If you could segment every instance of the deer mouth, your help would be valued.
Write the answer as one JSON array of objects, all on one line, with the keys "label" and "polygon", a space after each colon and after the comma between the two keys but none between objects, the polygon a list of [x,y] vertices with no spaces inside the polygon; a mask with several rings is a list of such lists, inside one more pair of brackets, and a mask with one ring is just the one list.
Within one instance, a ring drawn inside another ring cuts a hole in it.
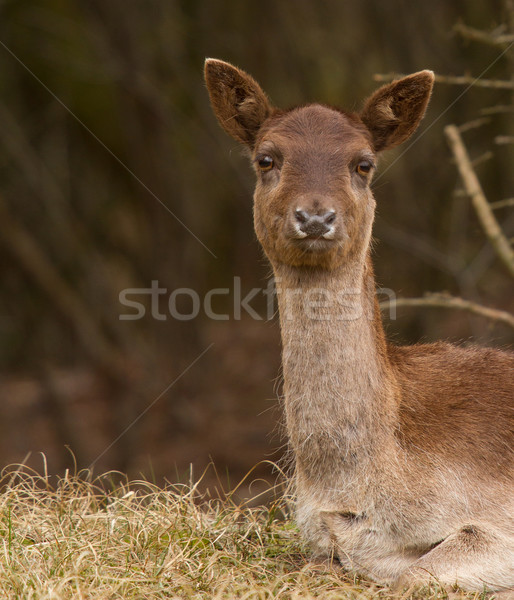
[{"label": "deer mouth", "polygon": [[326,237],[317,235],[308,235],[302,238],[298,237],[293,237],[289,239],[298,249],[304,252],[318,253],[319,252],[325,252],[331,249],[336,243],[332,236],[328,238]]}]

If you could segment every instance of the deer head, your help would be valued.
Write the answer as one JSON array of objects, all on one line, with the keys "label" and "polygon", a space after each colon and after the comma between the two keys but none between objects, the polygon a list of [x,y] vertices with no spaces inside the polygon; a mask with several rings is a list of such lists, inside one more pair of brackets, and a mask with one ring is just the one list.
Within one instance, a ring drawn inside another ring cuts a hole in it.
[{"label": "deer head", "polygon": [[369,245],[375,205],[370,185],[376,166],[377,153],[400,144],[412,135],[424,114],[431,92],[434,77],[432,71],[421,71],[382,87],[369,97],[360,113],[350,113],[320,104],[311,104],[286,111],[275,109],[256,81],[246,73],[230,64],[216,59],[206,59],[205,77],[214,113],[226,132],[249,149],[257,177],[254,210],[255,229],[259,240],[272,263],[280,263],[296,267],[304,266],[333,269],[354,257],[362,260]]}]

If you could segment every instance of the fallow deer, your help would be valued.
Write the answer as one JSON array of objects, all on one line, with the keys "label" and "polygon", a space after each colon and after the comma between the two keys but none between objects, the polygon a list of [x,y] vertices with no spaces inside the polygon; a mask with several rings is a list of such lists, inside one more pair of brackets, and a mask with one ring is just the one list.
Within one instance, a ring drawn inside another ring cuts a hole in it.
[{"label": "fallow deer", "polygon": [[360,113],[350,113],[321,104],[309,104],[285,111],[275,109],[256,81],[241,69],[216,59],[206,59],[205,76],[213,111],[226,132],[249,149],[257,177],[254,204],[254,228],[276,276],[282,341],[286,426],[295,461],[297,523],[318,556],[335,555],[344,567],[390,585],[425,584],[433,578],[446,585],[458,584],[468,590],[508,590],[514,587],[514,352],[437,343],[398,347],[386,341],[377,302],[369,247],[376,204],[370,186],[378,154],[406,140],[417,129],[431,94],[434,77],[432,71],[421,71],[380,88],[366,100]]}]

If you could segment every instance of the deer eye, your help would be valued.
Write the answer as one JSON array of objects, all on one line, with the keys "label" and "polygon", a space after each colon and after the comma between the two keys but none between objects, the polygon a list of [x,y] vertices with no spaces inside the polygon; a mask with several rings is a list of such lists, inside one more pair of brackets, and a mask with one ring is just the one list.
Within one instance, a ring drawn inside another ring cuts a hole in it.
[{"label": "deer eye", "polygon": [[371,171],[372,167],[373,166],[371,162],[367,160],[363,160],[358,163],[356,167],[356,172],[360,175],[364,177]]},{"label": "deer eye", "polygon": [[258,158],[258,165],[261,171],[267,171],[271,170],[274,166],[274,161],[272,157],[268,155],[265,155]]}]

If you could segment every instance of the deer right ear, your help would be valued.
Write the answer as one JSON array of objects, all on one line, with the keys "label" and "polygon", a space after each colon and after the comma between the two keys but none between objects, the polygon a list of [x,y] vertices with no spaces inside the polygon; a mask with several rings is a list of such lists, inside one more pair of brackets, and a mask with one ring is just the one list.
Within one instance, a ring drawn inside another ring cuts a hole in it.
[{"label": "deer right ear", "polygon": [[425,112],[432,90],[434,79],[434,72],[425,70],[395,81],[378,89],[366,102],[360,116],[362,120],[372,135],[374,150],[378,152],[398,145],[410,137],[418,126]]},{"label": "deer right ear", "polygon": [[272,114],[273,109],[266,95],[258,84],[250,75],[228,63],[217,59],[206,59],[205,66],[205,78],[213,110],[218,120],[227,133],[238,141],[253,147],[256,136],[262,124]]}]

